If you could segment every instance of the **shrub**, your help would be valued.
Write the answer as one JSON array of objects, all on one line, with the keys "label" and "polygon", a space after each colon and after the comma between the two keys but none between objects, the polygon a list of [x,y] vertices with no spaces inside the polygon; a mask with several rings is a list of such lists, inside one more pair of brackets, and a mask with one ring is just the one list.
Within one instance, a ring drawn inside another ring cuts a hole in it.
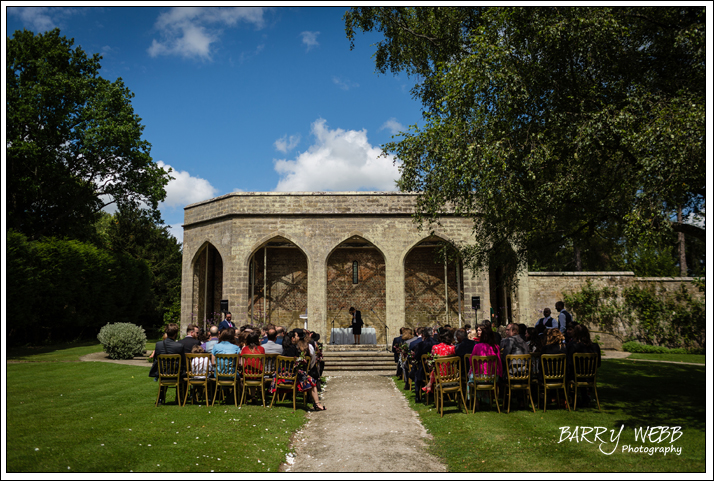
[{"label": "shrub", "polygon": [[97,337],[104,349],[111,359],[131,359],[138,355],[143,355],[146,344],[146,337],[144,329],[136,325],[129,323],[109,323],[102,327]]},{"label": "shrub", "polygon": [[669,348],[662,346],[657,346],[644,344],[634,341],[630,341],[622,344],[623,350],[627,352],[636,353],[663,354],[704,354],[704,349],[700,348],[692,348],[688,349],[684,348]]}]

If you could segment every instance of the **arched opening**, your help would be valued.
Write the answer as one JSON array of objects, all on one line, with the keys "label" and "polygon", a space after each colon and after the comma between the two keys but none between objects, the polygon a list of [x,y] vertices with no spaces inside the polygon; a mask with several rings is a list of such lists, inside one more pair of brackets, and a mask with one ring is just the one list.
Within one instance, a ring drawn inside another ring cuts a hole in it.
[{"label": "arched opening", "polygon": [[192,322],[205,327],[212,322],[217,323],[221,321],[220,304],[223,293],[223,263],[221,255],[212,244],[206,243],[196,255],[193,266],[192,320]]},{"label": "arched opening", "polygon": [[463,313],[463,270],[455,249],[446,241],[436,236],[432,236],[421,241],[412,248],[405,258],[405,325],[413,329],[419,326],[448,325],[458,328],[460,321],[459,313]]},{"label": "arched opening", "polygon": [[502,243],[497,249],[493,251],[489,264],[489,286],[492,308],[490,315],[490,319],[493,326],[499,326],[514,322],[514,306],[513,297],[517,283],[517,260],[516,255],[512,247],[506,243]]},{"label": "arched opening", "polygon": [[251,324],[259,326],[271,323],[277,326],[284,326],[288,330],[304,326],[299,316],[307,312],[308,272],[307,257],[301,249],[291,241],[283,237],[274,237],[253,253],[249,260],[248,304],[245,308]]},{"label": "arched opening", "polygon": [[337,246],[327,258],[327,311],[328,329],[333,327],[332,321],[335,328],[350,326],[351,316],[347,313],[350,307],[360,310],[366,327],[375,327],[377,336],[377,343],[384,342],[384,328],[386,320],[386,291],[385,258],[381,251],[373,244],[360,236],[352,236]]}]

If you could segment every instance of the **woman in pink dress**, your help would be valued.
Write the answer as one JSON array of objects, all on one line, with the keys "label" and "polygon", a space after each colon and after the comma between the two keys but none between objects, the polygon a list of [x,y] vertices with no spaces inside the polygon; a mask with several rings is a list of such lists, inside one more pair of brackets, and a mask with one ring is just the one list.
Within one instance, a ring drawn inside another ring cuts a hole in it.
[{"label": "woman in pink dress", "polygon": [[[483,326],[481,331],[480,342],[475,345],[471,355],[478,356],[497,356],[496,373],[498,376],[502,376],[502,364],[500,354],[500,347],[496,342],[496,338],[490,326]],[[485,373],[486,368],[483,364],[479,366],[477,374],[484,374],[491,375],[494,373]],[[469,381],[473,381],[473,373],[470,368],[469,373]],[[476,408],[478,408],[478,397],[476,400]],[[470,400],[470,391],[467,394]]]},{"label": "woman in pink dress", "polygon": [[[453,344],[453,331],[447,329],[444,333],[440,334],[440,343],[432,347],[431,353],[435,356],[443,357],[455,355],[455,347]],[[432,370],[428,384],[422,390],[426,392],[431,392],[433,383],[435,379],[435,372]]]}]

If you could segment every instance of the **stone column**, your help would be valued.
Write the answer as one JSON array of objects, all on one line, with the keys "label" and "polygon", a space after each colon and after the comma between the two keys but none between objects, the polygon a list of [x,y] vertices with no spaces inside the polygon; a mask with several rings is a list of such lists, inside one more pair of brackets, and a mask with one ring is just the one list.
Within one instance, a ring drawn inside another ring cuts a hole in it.
[{"label": "stone column", "polygon": [[327,268],[326,261],[321,255],[318,259],[317,256],[308,256],[308,328],[312,331],[319,332],[326,341],[329,336],[329,332],[330,326],[327,325],[326,315],[327,311]]},{"label": "stone column", "polygon": [[386,317],[385,322],[389,329],[388,336],[394,337],[398,335],[400,328],[405,325],[405,295],[404,266],[402,260],[399,255],[391,253],[385,253],[385,272],[386,294]]}]

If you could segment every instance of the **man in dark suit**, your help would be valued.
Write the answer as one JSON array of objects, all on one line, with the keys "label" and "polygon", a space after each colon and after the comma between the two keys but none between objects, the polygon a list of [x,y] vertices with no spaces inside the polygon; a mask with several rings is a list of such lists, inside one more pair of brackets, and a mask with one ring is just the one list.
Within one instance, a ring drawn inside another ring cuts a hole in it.
[{"label": "man in dark suit", "polygon": [[185,338],[179,341],[184,347],[184,353],[191,353],[194,346],[201,344],[198,338],[199,331],[199,327],[193,324],[189,324],[187,328],[187,334]]},{"label": "man in dark suit", "polygon": [[422,384],[426,377],[421,360],[421,355],[431,353],[431,349],[436,343],[433,338],[433,331],[431,327],[424,327],[422,331],[422,342],[415,344],[414,349],[415,361],[412,370],[414,381],[416,402],[421,402],[421,390]]},{"label": "man in dark suit", "polygon": [[396,376],[401,376],[402,372],[401,367],[399,364],[399,354],[397,351],[396,347],[402,343],[402,335],[405,328],[401,326],[400,331],[400,335],[394,338],[392,344],[392,351],[394,355],[394,360],[397,365],[397,369]]},{"label": "man in dark suit", "polygon": [[455,347],[455,354],[461,358],[462,365],[463,375],[467,375],[469,368],[464,361],[464,355],[472,353],[475,345],[475,341],[468,339],[467,333],[465,329],[461,328],[456,330],[455,337],[457,343]]},{"label": "man in dark suit", "polygon": [[228,311],[224,320],[218,325],[219,332],[224,330],[224,329],[232,327],[234,328],[235,327],[233,323],[232,322],[232,314]]},{"label": "man in dark suit", "polygon": [[[180,329],[178,325],[174,323],[167,324],[166,331],[167,338],[156,343],[154,355],[154,360],[148,376],[156,378],[158,377],[158,356],[164,354],[181,354],[183,357],[184,347],[182,343],[175,341]],[[163,389],[159,398],[159,403],[164,403],[165,389]],[[182,358],[182,365],[181,370],[185,372],[185,358]]]}]

